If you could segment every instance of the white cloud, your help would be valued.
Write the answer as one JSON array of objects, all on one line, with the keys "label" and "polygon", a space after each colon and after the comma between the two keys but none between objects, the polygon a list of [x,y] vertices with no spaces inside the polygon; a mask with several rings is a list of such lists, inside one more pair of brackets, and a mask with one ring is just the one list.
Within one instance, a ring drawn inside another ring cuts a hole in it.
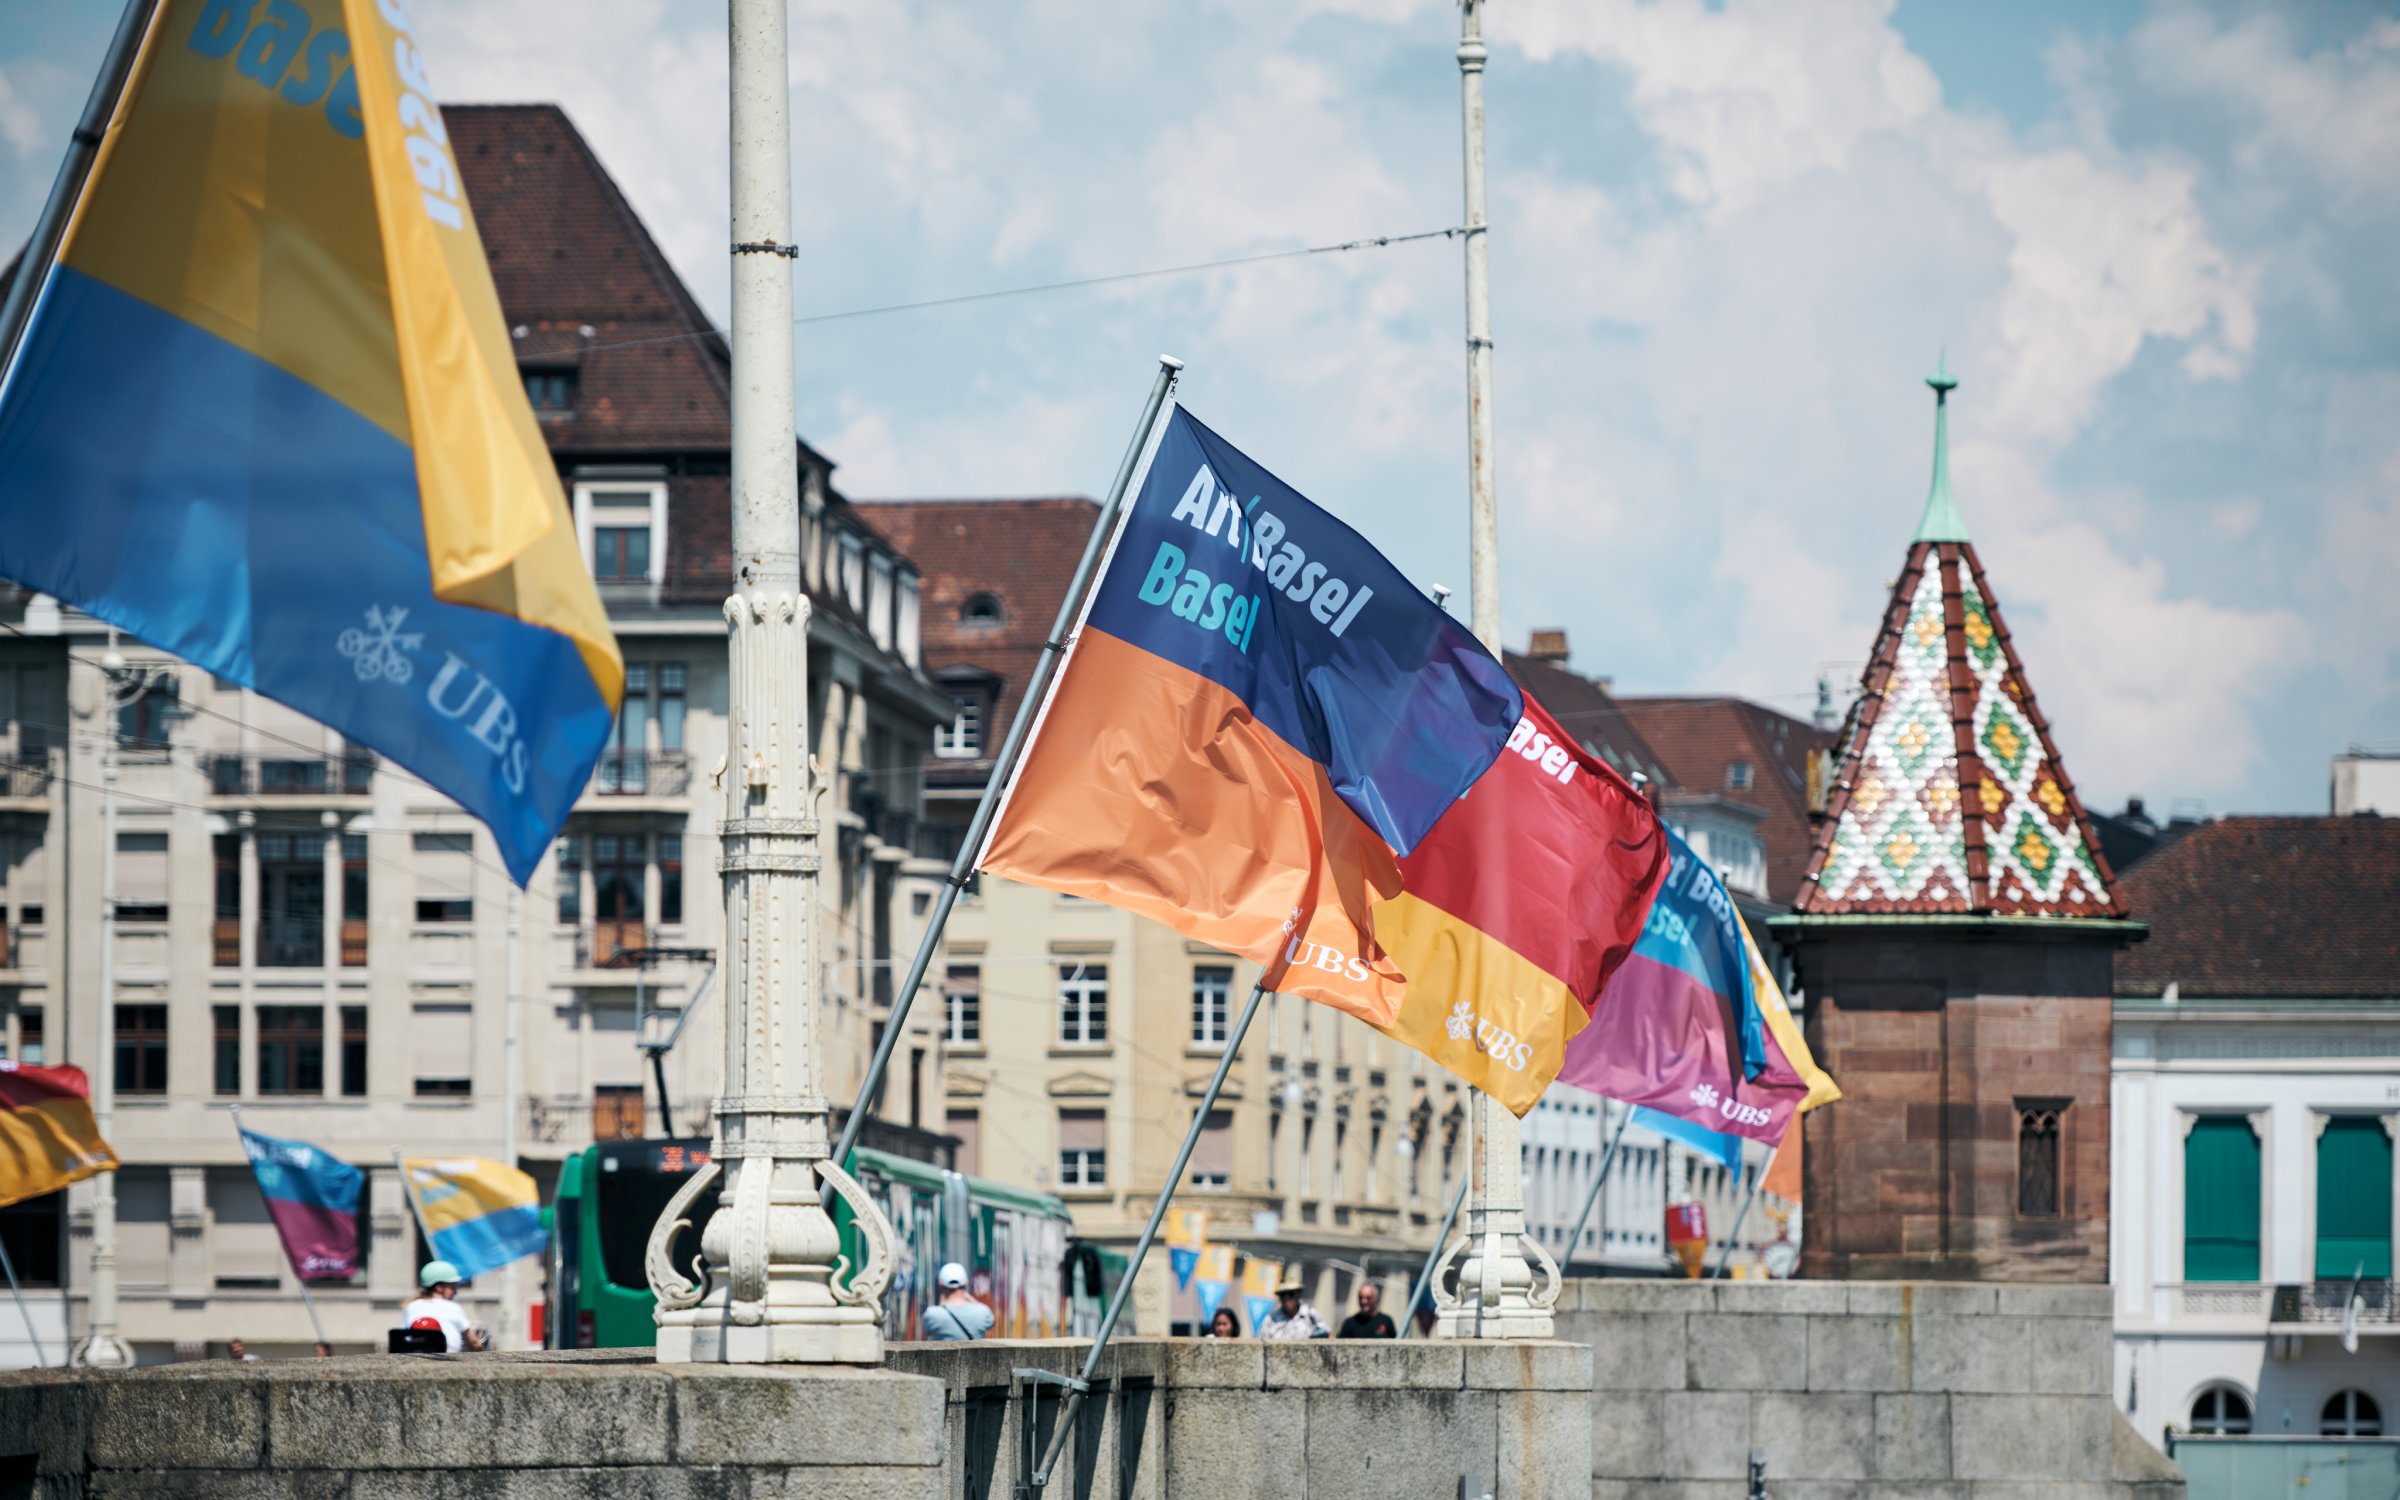
[{"label": "white cloud", "polygon": [[20,160],[28,160],[35,156],[45,134],[40,120],[21,85],[12,76],[16,69],[0,67],[0,140],[4,140]]}]

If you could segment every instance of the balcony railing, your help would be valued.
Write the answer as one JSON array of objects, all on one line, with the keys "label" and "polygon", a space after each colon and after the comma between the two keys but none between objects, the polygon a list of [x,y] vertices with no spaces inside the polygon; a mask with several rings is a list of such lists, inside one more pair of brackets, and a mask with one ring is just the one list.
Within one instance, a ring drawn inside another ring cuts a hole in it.
[{"label": "balcony railing", "polygon": [[612,750],[604,753],[593,775],[592,792],[600,796],[637,796],[676,797],[684,795],[689,789],[689,761],[682,751]]},{"label": "balcony railing", "polygon": [[0,747],[0,797],[33,799],[46,796],[52,777],[44,751],[10,751]]},{"label": "balcony railing", "polygon": [[[641,1138],[653,1128],[663,1133],[663,1123],[649,1117],[649,1095],[613,1092],[590,1095],[533,1096],[526,1099],[525,1136],[530,1143],[550,1145],[579,1145],[591,1141]],[[680,1137],[709,1135],[712,1124],[712,1098],[673,1101],[672,1114],[675,1134]]]},{"label": "balcony railing", "polygon": [[371,753],[355,751],[335,756],[213,754],[206,759],[211,793],[219,796],[288,797],[369,796],[377,762]]},{"label": "balcony railing", "polygon": [[576,967],[586,969],[608,967],[625,952],[646,946],[646,931],[641,920],[600,920],[577,930]]},{"label": "balcony railing", "polygon": [[2397,1323],[2392,1281],[2386,1280],[2342,1280],[2276,1285],[2270,1308],[2270,1321],[2275,1324],[2340,1325],[2354,1296],[2361,1305],[2357,1315],[2359,1326],[2391,1326]]},{"label": "balcony railing", "polygon": [[259,967],[290,968],[317,968],[325,966],[325,919],[321,916],[265,917],[258,922],[256,962]]}]

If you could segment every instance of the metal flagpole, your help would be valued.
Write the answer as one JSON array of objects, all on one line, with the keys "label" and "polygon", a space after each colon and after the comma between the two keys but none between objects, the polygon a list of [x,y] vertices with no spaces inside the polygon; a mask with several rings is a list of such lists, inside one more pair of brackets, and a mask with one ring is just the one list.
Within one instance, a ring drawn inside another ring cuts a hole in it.
[{"label": "metal flagpole", "polygon": [[1430,1284],[1442,1253],[1448,1242],[1462,1207],[1470,1180],[1469,1174],[1462,1171],[1448,1210],[1413,1286],[1399,1337],[1406,1338],[1410,1329],[1415,1326],[1415,1310]]},{"label": "metal flagpole", "polygon": [[1738,1233],[1749,1210],[1758,1195],[1769,1164],[1762,1162],[1755,1171],[1747,1194],[1744,1198],[1721,1249],[1712,1279],[1722,1279],[1738,1238]]},{"label": "metal flagpole", "polygon": [[1215,1104],[1265,992],[1263,974],[1253,987],[1209,1082],[1194,1111],[1192,1121],[1131,1256],[1131,1260],[1107,1309],[1079,1377],[1066,1383],[1069,1393],[1060,1412],[1046,1452],[1027,1483],[1034,1492],[1042,1491],[1066,1447],[1092,1380],[1125,1306],[1133,1294],[1143,1262],[1159,1232],[1177,1187],[1181,1184],[1205,1121]]},{"label": "metal flagpole", "polygon": [[394,1165],[399,1177],[403,1192],[430,1258],[439,1258],[434,1249],[432,1236],[424,1220],[421,1206],[410,1184],[408,1173],[401,1148],[394,1147],[391,1154]]},{"label": "metal flagpole", "polygon": [[1594,1181],[1572,1230],[1564,1242],[1565,1264],[1571,1264],[1583,1228],[1596,1206],[1624,1137],[1630,1125],[1633,1108],[1627,1104],[1617,1127],[1611,1136]]},{"label": "metal flagpole", "polygon": [[[1488,275],[1488,227],[1485,210],[1484,75],[1488,53],[1480,34],[1484,0],[1463,0],[1461,37],[1456,55],[1462,80],[1464,255],[1469,428],[1471,605],[1474,634],[1497,657],[1502,653],[1492,411],[1492,351]],[[1468,1246],[1460,1268],[1461,1286],[1471,1279],[1478,1289],[1473,1316],[1453,1308],[1441,1325],[1445,1336],[1486,1336],[1486,1306],[1491,1310],[1491,1337],[1550,1338],[1558,1274],[1539,1244],[1525,1234],[1519,1121],[1479,1088],[1468,1106],[1475,1121],[1476,1153],[1469,1164],[1473,1189]],[[1551,1275],[1548,1294],[1536,1294],[1536,1262]]]},{"label": "metal flagpole", "polygon": [[49,196],[18,261],[15,278],[0,309],[0,377],[5,375],[62,237],[72,208],[79,196],[107,124],[113,114],[157,0],[128,0]]},{"label": "metal flagpole", "polygon": [[[880,1040],[831,1156],[837,1165],[846,1164],[857,1141],[956,901],[969,881],[999,800],[1013,772],[1063,656],[1087,589],[1114,530],[1130,482],[1183,367],[1181,360],[1163,354],[1140,420],[1124,454],[1008,732],[901,987],[895,997]],[[830,1209],[833,1189],[826,1187],[823,1202]]]},{"label": "metal flagpole", "polygon": [[[284,1238],[278,1225],[278,1239],[286,1253],[287,1263],[292,1269],[319,1345],[329,1345],[321,1319],[303,1270],[291,1255],[291,1246]],[[267,1202],[263,1185],[257,1183],[256,1163],[250,1160],[245,1130],[241,1122],[239,1106],[231,1109],[231,1119],[243,1148],[245,1160],[251,1167],[254,1185],[259,1185],[264,1206],[272,1223],[274,1210]]]},{"label": "metal flagpole", "polygon": [[35,1353],[37,1366],[47,1367],[46,1353],[40,1341],[38,1331],[25,1299],[5,1243],[5,1239],[0,1237],[0,1272],[4,1272],[13,1298],[26,1328],[28,1339]]}]

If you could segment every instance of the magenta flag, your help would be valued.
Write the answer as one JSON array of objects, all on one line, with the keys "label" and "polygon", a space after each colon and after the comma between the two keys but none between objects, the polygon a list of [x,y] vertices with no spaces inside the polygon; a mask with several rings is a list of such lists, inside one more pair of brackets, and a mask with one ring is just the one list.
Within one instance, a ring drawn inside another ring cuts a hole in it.
[{"label": "magenta flag", "polygon": [[268,1209],[296,1274],[303,1281],[341,1280],[354,1276],[359,1268],[359,1207],[364,1181],[364,1172],[307,1143],[264,1136],[243,1128],[240,1134]]}]

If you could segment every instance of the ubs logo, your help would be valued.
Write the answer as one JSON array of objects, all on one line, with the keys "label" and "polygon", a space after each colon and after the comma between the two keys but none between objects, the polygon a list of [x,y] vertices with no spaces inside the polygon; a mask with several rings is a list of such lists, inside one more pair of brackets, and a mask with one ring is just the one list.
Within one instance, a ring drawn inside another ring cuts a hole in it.
[{"label": "ubs logo", "polygon": [[[513,705],[495,684],[457,655],[445,649],[442,666],[426,689],[426,702],[441,718],[461,725],[469,736],[494,758],[499,776],[513,795],[525,792],[528,757]],[[408,608],[396,605],[388,607],[370,606],[365,613],[366,629],[346,628],[336,640],[336,650],[349,661],[359,681],[408,685],[416,673],[410,654],[423,648],[423,633],[404,630]]]}]

